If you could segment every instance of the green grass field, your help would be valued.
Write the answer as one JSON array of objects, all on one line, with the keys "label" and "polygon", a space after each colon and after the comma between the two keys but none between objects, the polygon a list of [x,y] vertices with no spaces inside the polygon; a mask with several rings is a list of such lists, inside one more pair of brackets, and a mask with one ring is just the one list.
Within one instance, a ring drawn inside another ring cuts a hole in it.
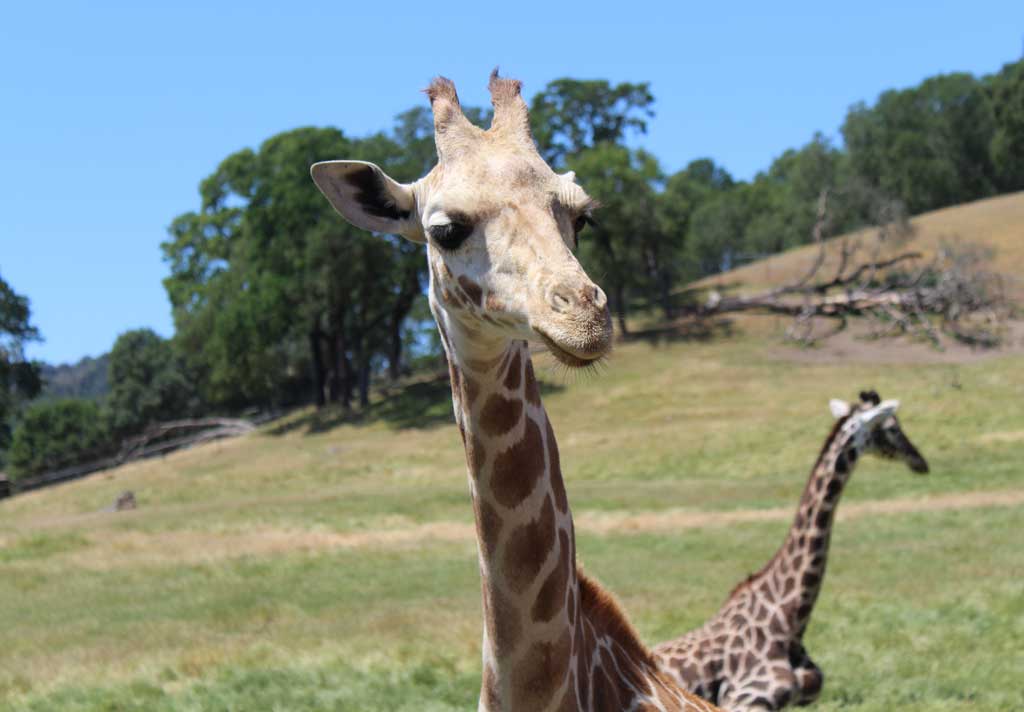
[{"label": "green grass field", "polygon": [[[379,402],[366,422],[346,422],[335,414],[301,413],[258,434],[132,465],[70,484],[0,501],[0,710],[475,710],[479,679],[479,585],[463,458],[444,383],[424,381]],[[680,634],[710,616],[734,582],[766,561],[781,539],[809,469],[829,428],[827,401],[871,386],[901,402],[904,428],[932,463],[932,474],[922,478],[881,460],[864,460],[844,497],[824,591],[807,636],[808,649],[827,674],[818,710],[1024,710],[1024,357],[1012,354],[956,363],[878,365],[887,349],[857,362],[803,363],[775,338],[743,330],[718,342],[633,343],[620,347],[602,373],[573,379],[539,359],[578,527],[580,560],[618,594],[643,636],[652,643]],[[140,509],[122,513],[102,512],[124,488],[135,491]]]}]

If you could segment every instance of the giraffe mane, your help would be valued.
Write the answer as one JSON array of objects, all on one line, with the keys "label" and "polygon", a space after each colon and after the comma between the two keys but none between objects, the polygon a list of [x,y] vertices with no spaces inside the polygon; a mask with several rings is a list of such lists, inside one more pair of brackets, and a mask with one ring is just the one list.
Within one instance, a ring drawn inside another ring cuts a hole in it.
[{"label": "giraffe mane", "polygon": [[779,549],[760,570],[750,574],[744,579],[734,586],[728,595],[726,601],[730,600],[746,589],[750,588],[754,582],[760,578],[773,567],[782,552]]},{"label": "giraffe mane", "polygon": [[[813,478],[815,472],[841,430],[852,415],[852,414],[836,419],[810,471],[809,478]],[[778,550],[762,568],[755,572],[750,574],[733,588],[726,599],[728,601],[749,587],[764,574],[771,569],[782,552]]]},{"label": "giraffe mane", "polygon": [[811,470],[811,477],[820,464],[829,449],[832,445],[834,440],[848,421],[854,415],[852,413],[836,420],[819,453]]},{"label": "giraffe mane", "polygon": [[617,642],[635,662],[656,666],[654,656],[643,643],[615,596],[577,566],[577,574],[579,585],[581,611],[597,632],[605,634]]}]

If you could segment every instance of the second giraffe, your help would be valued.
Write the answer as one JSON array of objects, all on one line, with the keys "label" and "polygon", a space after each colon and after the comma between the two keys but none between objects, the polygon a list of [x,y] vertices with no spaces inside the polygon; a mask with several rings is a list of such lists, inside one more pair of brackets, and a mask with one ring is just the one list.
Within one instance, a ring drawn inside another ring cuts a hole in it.
[{"label": "second giraffe", "polygon": [[820,695],[824,674],[808,655],[802,640],[823,581],[835,509],[860,454],[871,453],[905,462],[913,472],[928,473],[928,464],[902,430],[895,414],[898,401],[882,401],[875,391],[865,391],[854,405],[835,399],[830,404],[836,423],[823,447],[804,490],[794,520],[785,541],[763,569],[739,584],[716,614],[700,628],[654,648],[660,663],[682,686],[732,712],[779,710],[790,704],[807,705]]}]

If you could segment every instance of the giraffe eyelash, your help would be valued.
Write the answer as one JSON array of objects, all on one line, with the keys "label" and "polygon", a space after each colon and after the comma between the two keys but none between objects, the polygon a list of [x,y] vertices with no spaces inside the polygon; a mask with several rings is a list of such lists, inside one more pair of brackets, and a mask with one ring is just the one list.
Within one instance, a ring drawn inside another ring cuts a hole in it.
[{"label": "giraffe eyelash", "polygon": [[589,211],[581,214],[573,221],[573,233],[574,249],[578,248],[579,244],[579,236],[580,234],[586,226],[596,227],[597,223],[590,213]]},{"label": "giraffe eyelash", "polygon": [[455,251],[469,236],[473,230],[473,226],[464,222],[458,222],[454,221],[446,224],[433,225],[428,228],[428,232],[431,238],[438,246],[447,251]]}]

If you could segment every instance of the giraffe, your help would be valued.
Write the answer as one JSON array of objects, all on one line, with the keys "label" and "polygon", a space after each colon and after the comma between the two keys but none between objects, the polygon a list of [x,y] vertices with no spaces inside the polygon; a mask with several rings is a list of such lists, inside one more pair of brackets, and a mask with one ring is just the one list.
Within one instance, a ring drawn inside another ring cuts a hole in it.
[{"label": "giraffe", "polygon": [[495,113],[489,130],[480,129],[464,118],[453,82],[439,76],[426,89],[433,112],[438,163],[426,176],[411,184],[398,184],[375,165],[357,161],[326,161],[312,165],[313,180],[338,212],[357,227],[401,236],[426,245],[429,274],[428,298],[449,363],[454,416],[465,449],[470,495],[476,527],[483,613],[482,674],[479,711],[597,710],[713,710],[718,708],[681,689],[640,641],[614,597],[576,567],[574,527],[564,485],[555,435],[541,400],[528,343],[539,342],[569,369],[590,367],[611,350],[612,330],[606,295],[588,277],[573,254],[579,234],[597,205],[568,173],[557,175],[538,154],[530,132],[527,107],[518,81],[499,77],[495,70],[488,85]]},{"label": "giraffe", "polygon": [[903,460],[915,473],[928,473],[928,464],[903,432],[895,415],[898,401],[882,401],[875,391],[864,391],[854,405],[835,399],[829,405],[836,420],[806,484],[794,520],[783,543],[764,568],[736,586],[718,612],[700,628],[655,647],[654,652],[665,670],[671,673],[681,685],[733,712],[778,710],[790,704],[803,705],[815,701],[823,685],[823,674],[806,652],[802,640],[823,581],[834,514],[842,492],[861,453],[874,453],[883,457]]}]

